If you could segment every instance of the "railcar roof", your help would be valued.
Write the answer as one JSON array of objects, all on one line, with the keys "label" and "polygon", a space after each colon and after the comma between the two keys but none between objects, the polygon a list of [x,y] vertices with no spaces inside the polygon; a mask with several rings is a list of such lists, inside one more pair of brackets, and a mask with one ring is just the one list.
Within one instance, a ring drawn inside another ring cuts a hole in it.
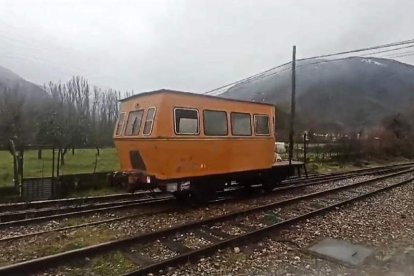
[{"label": "railcar roof", "polygon": [[228,101],[246,103],[254,104],[258,104],[270,106],[274,106],[273,104],[258,102],[257,102],[242,100],[227,98],[202,94],[198,94],[196,93],[179,91],[166,89],[161,89],[159,90],[151,91],[147,92],[143,92],[120,100],[120,102],[122,102],[137,98],[144,96],[159,94],[176,94],[181,95],[185,94],[187,96],[192,96],[197,97],[214,99]]}]

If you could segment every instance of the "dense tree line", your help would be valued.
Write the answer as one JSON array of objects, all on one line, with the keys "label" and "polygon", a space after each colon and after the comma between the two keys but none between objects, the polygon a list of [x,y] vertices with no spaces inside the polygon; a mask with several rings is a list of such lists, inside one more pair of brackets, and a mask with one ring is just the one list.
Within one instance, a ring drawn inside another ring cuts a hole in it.
[{"label": "dense tree line", "polygon": [[[40,145],[53,146],[61,150],[63,158],[69,149],[82,147],[97,148],[113,145],[112,138],[113,129],[118,116],[118,102],[121,97],[125,97],[131,94],[127,92],[122,95],[120,91],[109,89],[103,89],[90,85],[84,77],[75,76],[65,83],[56,83],[50,82],[43,86],[44,97],[34,98],[21,87],[17,85],[11,88],[0,84],[0,148],[10,147],[11,142],[15,148],[30,145]],[[312,133],[334,133],[337,138],[346,134],[350,137],[360,137],[368,141],[375,139],[381,141],[381,147],[387,148],[389,153],[395,153],[403,155],[413,154],[411,149],[414,149],[414,109],[411,105],[408,110],[404,110],[400,113],[387,116],[377,126],[363,129],[349,130],[346,125],[341,127],[323,124],[322,119],[305,124],[298,117],[295,123],[296,133],[300,140],[304,131],[312,135]],[[277,109],[276,121],[277,141],[287,141],[289,129],[289,114],[281,109]],[[373,146],[372,142],[367,144]]]},{"label": "dense tree line", "polygon": [[29,145],[45,145],[60,148],[65,152],[72,147],[97,147],[112,146],[112,134],[118,113],[118,100],[126,94],[121,95],[120,91],[109,89],[103,89],[90,85],[86,79],[82,77],[76,76],[64,83],[56,83],[50,82],[44,86],[45,96],[41,99],[34,99],[18,86],[11,88],[0,86],[0,145],[8,146],[12,140],[16,146]]}]

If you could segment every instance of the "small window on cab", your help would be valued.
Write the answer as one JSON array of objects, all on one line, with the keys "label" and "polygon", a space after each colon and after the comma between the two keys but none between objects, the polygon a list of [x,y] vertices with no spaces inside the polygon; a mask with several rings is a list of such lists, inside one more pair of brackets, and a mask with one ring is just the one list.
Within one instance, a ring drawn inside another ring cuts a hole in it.
[{"label": "small window on cab", "polygon": [[141,124],[144,110],[138,110],[134,111],[131,111],[129,114],[126,127],[125,134],[127,136],[135,136],[139,134]]},{"label": "small window on cab", "polygon": [[155,117],[155,111],[156,111],[154,107],[152,107],[148,109],[145,122],[144,124],[143,135],[150,135],[152,131],[154,119]]},{"label": "small window on cab", "polygon": [[199,134],[198,111],[195,109],[179,108],[175,108],[174,111],[175,128],[175,132],[176,134],[185,135],[194,135]]},{"label": "small window on cab", "polygon": [[203,113],[204,130],[204,134],[210,136],[225,136],[228,134],[227,117],[227,113],[224,111],[204,110]]},{"label": "small window on cab", "polygon": [[255,134],[258,135],[270,135],[269,120],[269,116],[265,115],[254,115],[254,122]]},{"label": "small window on cab", "polygon": [[116,135],[118,136],[121,135],[123,129],[125,117],[125,112],[123,112],[119,114],[118,122],[117,122],[115,134]]},{"label": "small window on cab", "polygon": [[246,113],[231,113],[231,123],[232,135],[241,136],[250,136],[252,135],[251,122],[251,118],[250,114]]}]

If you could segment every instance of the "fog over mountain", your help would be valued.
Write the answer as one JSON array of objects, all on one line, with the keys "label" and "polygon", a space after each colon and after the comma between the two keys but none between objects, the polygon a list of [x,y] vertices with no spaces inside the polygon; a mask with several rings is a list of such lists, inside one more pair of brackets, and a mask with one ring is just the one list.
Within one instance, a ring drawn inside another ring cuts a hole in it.
[{"label": "fog over mountain", "polygon": [[26,102],[36,103],[40,103],[48,96],[41,86],[28,81],[19,76],[19,75],[4,67],[0,66],[0,93],[5,90],[8,90],[15,93],[20,92],[26,97]]},{"label": "fog over mountain", "polygon": [[[297,66],[297,92],[296,96],[297,108],[297,119],[298,127],[305,129],[310,128],[337,131],[347,131],[358,130],[379,125],[385,117],[399,114],[410,114],[414,109],[414,66],[388,59],[357,57],[350,57],[336,60],[298,61]],[[277,105],[279,112],[278,127],[286,128],[287,113],[289,113],[291,89],[291,76],[290,65],[281,68],[279,73],[275,74],[271,73],[268,76],[239,84],[232,87],[220,96],[245,100],[271,103]],[[12,71],[0,66],[0,88],[7,88],[24,94],[26,98],[26,105],[30,106],[34,103],[41,103],[47,95],[41,86],[28,82]]]},{"label": "fog over mountain", "polygon": [[[333,130],[355,130],[378,125],[384,117],[400,113],[404,114],[411,111],[414,100],[414,67],[391,59],[356,57],[351,57],[337,60],[301,61],[297,62],[297,92],[296,97],[298,120],[303,127],[310,128],[319,128]],[[275,104],[281,109],[285,111],[289,110],[291,90],[291,71],[282,69],[280,73],[236,85],[221,95],[223,97],[271,103]]]},{"label": "fog over mountain", "polygon": [[[125,0],[68,0],[62,1],[0,0],[0,65],[12,70],[27,80],[38,84],[65,81],[76,75],[83,76],[97,86],[138,92],[155,90],[165,87],[176,90],[204,92],[286,62],[290,60],[292,46],[297,45],[297,57],[302,58],[380,45],[413,38],[414,11],[414,0],[391,0],[297,0],[293,1],[271,0],[144,0],[137,1]],[[414,65],[414,55],[406,55],[397,59]]]}]

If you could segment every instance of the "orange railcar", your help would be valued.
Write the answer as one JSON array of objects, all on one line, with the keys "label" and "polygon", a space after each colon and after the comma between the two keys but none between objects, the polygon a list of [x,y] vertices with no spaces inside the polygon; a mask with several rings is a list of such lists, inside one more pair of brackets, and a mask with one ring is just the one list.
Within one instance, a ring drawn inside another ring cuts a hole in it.
[{"label": "orange railcar", "polygon": [[275,106],[267,104],[225,99],[223,98],[168,90],[156,91],[138,94],[121,101],[119,118],[114,133],[114,141],[119,157],[122,170],[128,177],[129,187],[134,188],[158,188],[169,191],[181,196],[191,194],[201,196],[214,193],[232,180],[246,185],[260,182],[272,187],[279,181],[292,174],[295,167],[301,166],[299,162],[287,167],[286,162],[275,162]]}]

